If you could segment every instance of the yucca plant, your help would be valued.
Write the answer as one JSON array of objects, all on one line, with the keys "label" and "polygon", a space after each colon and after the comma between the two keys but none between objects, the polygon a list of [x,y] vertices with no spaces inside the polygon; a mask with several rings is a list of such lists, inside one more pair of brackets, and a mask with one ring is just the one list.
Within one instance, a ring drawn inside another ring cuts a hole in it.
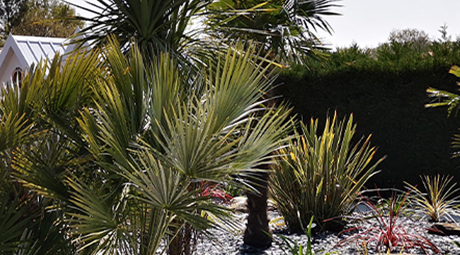
[{"label": "yucca plant", "polygon": [[370,145],[370,136],[365,140],[353,145],[352,140],[356,127],[353,123],[352,115],[348,120],[338,121],[335,113],[332,119],[328,118],[323,133],[318,135],[318,121],[312,119],[309,128],[301,123],[301,133],[296,133],[287,147],[279,151],[280,158],[273,168],[274,172],[270,182],[270,191],[279,211],[283,215],[288,226],[293,231],[300,231],[306,227],[311,217],[315,218],[317,224],[323,228],[328,228],[330,223],[323,223],[325,219],[338,218],[352,211],[356,198],[368,179],[376,173],[376,168],[383,158],[371,163],[375,153],[376,149]]},{"label": "yucca plant", "polygon": [[75,16],[76,20],[88,22],[88,25],[79,32],[80,37],[76,38],[77,43],[87,43],[102,46],[107,42],[107,36],[115,36],[126,54],[132,40],[136,42],[138,47],[146,58],[161,52],[168,52],[176,57],[185,69],[195,68],[197,64],[203,64],[203,59],[212,56],[216,52],[226,52],[224,45],[217,45],[200,39],[204,32],[202,26],[192,26],[193,20],[200,20],[205,12],[205,8],[213,1],[207,0],[150,0],[146,1],[132,0],[95,0],[86,2],[91,7],[87,8],[67,1],[71,5],[81,8],[92,14],[93,17]]},{"label": "yucca plant", "polygon": [[456,183],[451,183],[454,177],[444,176],[441,177],[439,174],[433,177],[425,176],[421,177],[426,193],[423,192],[415,186],[406,183],[415,196],[411,201],[415,204],[415,209],[417,209],[424,213],[431,221],[438,222],[444,217],[446,217],[450,220],[454,220],[453,216],[457,215],[456,211],[459,204],[460,195],[458,193],[460,188],[455,188]]}]

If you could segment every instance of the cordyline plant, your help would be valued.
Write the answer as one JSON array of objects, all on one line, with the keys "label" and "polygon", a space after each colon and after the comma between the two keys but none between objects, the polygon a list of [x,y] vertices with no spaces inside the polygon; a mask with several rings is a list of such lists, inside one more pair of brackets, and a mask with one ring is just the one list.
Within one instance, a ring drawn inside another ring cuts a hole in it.
[{"label": "cordyline plant", "polygon": [[327,219],[340,217],[350,212],[360,191],[368,179],[376,173],[376,168],[383,158],[374,163],[371,163],[377,148],[370,146],[370,136],[353,146],[352,141],[356,126],[351,115],[348,120],[338,121],[335,113],[332,120],[328,118],[322,135],[318,135],[318,121],[312,119],[309,128],[301,123],[301,133],[296,133],[287,147],[279,151],[280,158],[275,166],[270,185],[271,193],[279,211],[283,215],[290,230],[297,232],[308,226],[309,220],[313,216],[319,226],[326,229],[332,227],[333,220],[326,223],[322,222]]},{"label": "cordyline plant", "polygon": [[412,234],[408,232],[404,223],[407,218],[403,218],[404,211],[407,206],[407,200],[410,193],[408,190],[402,197],[397,197],[394,193],[386,206],[379,207],[367,199],[363,202],[371,211],[372,217],[363,219],[368,221],[372,219],[376,219],[376,224],[365,224],[371,227],[361,226],[342,231],[339,235],[356,231],[360,231],[338,242],[337,246],[341,246],[353,243],[364,246],[363,249],[368,250],[368,244],[375,245],[376,252],[383,252],[406,251],[410,249],[416,248],[420,249],[427,254],[430,250],[438,255],[442,252],[434,244],[424,237],[416,234]]},{"label": "cordyline plant", "polygon": [[458,215],[454,210],[458,208],[460,195],[458,195],[460,188],[455,188],[456,183],[451,184],[453,177],[446,176],[442,176],[438,175],[433,177],[427,176],[421,177],[426,193],[424,193],[415,186],[406,183],[412,192],[414,192],[415,196],[411,201],[415,205],[414,207],[422,212],[429,217],[431,221],[440,222],[442,217],[446,217],[450,220],[454,220],[452,216]]}]

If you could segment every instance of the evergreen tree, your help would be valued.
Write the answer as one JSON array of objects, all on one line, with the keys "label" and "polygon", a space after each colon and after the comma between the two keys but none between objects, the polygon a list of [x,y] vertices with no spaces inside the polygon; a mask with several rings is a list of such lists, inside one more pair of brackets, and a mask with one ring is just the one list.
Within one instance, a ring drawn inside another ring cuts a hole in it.
[{"label": "evergreen tree", "polygon": [[28,0],[26,10],[15,26],[11,28],[11,33],[19,35],[41,36],[52,37],[68,37],[73,34],[76,28],[83,26],[84,22],[68,19],[75,16],[75,10],[68,5],[54,0]]},{"label": "evergreen tree", "polygon": [[0,25],[1,23],[0,32],[0,40],[2,45],[13,27],[19,22],[19,17],[21,17],[23,13],[27,12],[27,2],[30,0],[0,0]]}]

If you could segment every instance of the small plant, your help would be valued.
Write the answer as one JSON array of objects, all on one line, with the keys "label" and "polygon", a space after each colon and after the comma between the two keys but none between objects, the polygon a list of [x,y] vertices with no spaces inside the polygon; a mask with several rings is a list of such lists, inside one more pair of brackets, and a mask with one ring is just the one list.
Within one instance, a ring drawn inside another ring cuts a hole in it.
[{"label": "small plant", "polygon": [[361,244],[365,250],[368,250],[368,244],[375,244],[375,248],[377,252],[393,252],[402,250],[406,251],[413,248],[418,248],[427,253],[429,249],[435,253],[440,253],[440,251],[434,244],[424,237],[416,234],[411,234],[407,232],[404,222],[407,218],[402,217],[407,204],[406,202],[410,192],[408,191],[401,197],[397,197],[394,193],[390,199],[388,206],[379,207],[368,200],[365,201],[366,206],[371,209],[372,217],[366,219],[366,220],[375,219],[377,224],[370,224],[370,227],[361,226],[343,231],[339,234],[355,231],[360,231],[340,241],[336,246],[340,246],[352,243]]},{"label": "small plant", "polygon": [[[380,193],[383,189],[374,189],[377,193],[379,199],[375,205],[379,210],[381,210],[383,215],[389,215],[391,210],[400,211],[400,217],[412,217],[415,213],[415,211],[407,205],[412,201],[412,196],[410,192],[405,192],[401,190],[393,188],[389,188],[391,189],[386,189],[386,192],[391,191],[393,195],[388,198],[382,197]],[[365,204],[369,205],[369,201],[365,198]],[[397,196],[393,194],[406,194],[403,196],[399,195]],[[373,190],[368,190],[371,191]]]},{"label": "small plant", "polygon": [[297,133],[287,147],[279,151],[279,160],[274,166],[274,172],[270,181],[270,191],[277,208],[284,217],[289,230],[300,233],[314,215],[316,223],[323,229],[341,230],[341,222],[323,221],[332,218],[341,218],[342,215],[347,214],[352,210],[356,199],[365,182],[376,173],[375,169],[382,159],[371,164],[376,149],[370,145],[370,136],[364,141],[353,146],[352,141],[356,126],[351,115],[348,120],[338,121],[335,113],[333,119],[327,119],[322,135],[318,134],[318,121],[312,119],[309,128],[301,123],[302,134]]},{"label": "small plant", "polygon": [[[283,243],[287,246],[288,246],[288,251],[284,250],[285,254],[290,255],[310,255],[323,254],[323,250],[318,251],[314,251],[312,247],[312,240],[311,238],[312,234],[312,230],[316,225],[313,221],[314,218],[312,217],[309,222],[308,227],[305,231],[307,235],[308,240],[307,241],[307,246],[305,247],[286,237],[281,235],[277,235],[278,237],[282,239]],[[336,252],[326,252],[328,253],[324,253],[324,255],[339,254]],[[279,245],[282,247],[282,244]]]},{"label": "small plant", "polygon": [[455,194],[460,191],[459,187],[455,189],[456,183],[451,184],[453,177],[445,176],[441,177],[439,174],[433,177],[427,176],[421,177],[426,193],[424,193],[414,186],[407,183],[405,184],[414,192],[415,196],[413,200],[416,209],[418,209],[428,216],[433,222],[439,222],[442,217],[447,217],[451,220],[454,220],[452,216],[456,214],[455,210],[459,203],[460,196]]}]

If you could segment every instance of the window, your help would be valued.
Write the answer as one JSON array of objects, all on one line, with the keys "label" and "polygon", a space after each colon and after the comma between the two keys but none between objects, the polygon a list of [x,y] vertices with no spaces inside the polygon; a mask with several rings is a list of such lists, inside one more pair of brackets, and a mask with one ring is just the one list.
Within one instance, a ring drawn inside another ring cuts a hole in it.
[{"label": "window", "polygon": [[22,80],[23,72],[21,68],[19,67],[17,67],[13,72],[12,76],[12,80],[13,84],[18,85],[20,85]]}]

